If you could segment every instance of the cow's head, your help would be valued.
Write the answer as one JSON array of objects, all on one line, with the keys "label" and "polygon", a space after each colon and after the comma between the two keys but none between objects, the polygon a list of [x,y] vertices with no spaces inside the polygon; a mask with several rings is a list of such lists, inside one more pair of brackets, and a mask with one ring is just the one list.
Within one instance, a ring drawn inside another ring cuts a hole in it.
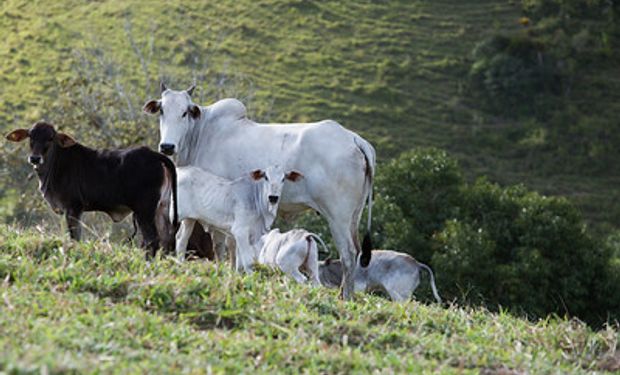
[{"label": "cow's head", "polygon": [[48,155],[54,144],[66,149],[76,144],[76,141],[71,137],[63,133],[57,132],[51,124],[44,122],[36,122],[31,129],[17,129],[6,135],[6,139],[13,142],[20,142],[27,138],[30,140],[30,148],[31,152],[28,158],[29,163],[36,167],[42,165],[48,159]]},{"label": "cow's head", "polygon": [[159,151],[167,155],[173,155],[178,152],[180,142],[184,139],[185,135],[190,131],[195,121],[199,119],[201,115],[200,107],[196,105],[192,102],[191,97],[195,86],[191,86],[188,90],[176,91],[169,89],[162,83],[161,86],[161,100],[149,100],[143,107],[143,111],[149,114],[155,115],[159,115],[160,121],[160,137]]},{"label": "cow's head", "polygon": [[277,166],[270,166],[264,170],[260,169],[252,171],[250,175],[253,181],[265,183],[265,188],[260,191],[262,195],[261,200],[264,202],[268,202],[268,210],[274,215],[277,211],[277,210],[284,183],[287,180],[293,182],[299,181],[303,176],[302,174],[296,171],[290,171],[285,173],[281,167],[276,165]]}]

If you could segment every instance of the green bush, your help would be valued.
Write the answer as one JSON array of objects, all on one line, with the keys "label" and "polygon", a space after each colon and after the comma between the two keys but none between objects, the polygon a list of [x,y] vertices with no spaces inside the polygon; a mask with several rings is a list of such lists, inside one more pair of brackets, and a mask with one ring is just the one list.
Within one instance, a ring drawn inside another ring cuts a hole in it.
[{"label": "green bush", "polygon": [[375,185],[376,199],[373,222],[375,232],[376,244],[384,248],[392,248],[410,252],[423,261],[431,260],[431,236],[443,227],[443,223],[454,215],[460,187],[463,183],[461,172],[455,159],[449,157],[445,151],[433,148],[421,148],[406,152],[379,168]]},{"label": "green bush", "polygon": [[474,61],[470,69],[469,77],[472,91],[485,107],[492,112],[509,117],[518,117],[522,115],[530,115],[534,113],[544,113],[553,107],[554,101],[553,96],[562,92],[563,80],[565,73],[560,67],[555,56],[549,52],[544,44],[526,34],[519,34],[511,36],[496,35],[484,40],[476,46],[473,52]]},{"label": "green bush", "polygon": [[581,215],[567,199],[545,197],[519,186],[504,188],[480,179],[474,184],[463,189],[458,219],[448,222],[444,230],[435,236],[436,248],[432,261],[446,297],[470,303],[484,299],[491,307],[499,305],[514,311],[541,318],[549,313],[566,314],[595,322],[608,307],[602,293],[602,285],[607,284],[609,253],[587,234]]}]

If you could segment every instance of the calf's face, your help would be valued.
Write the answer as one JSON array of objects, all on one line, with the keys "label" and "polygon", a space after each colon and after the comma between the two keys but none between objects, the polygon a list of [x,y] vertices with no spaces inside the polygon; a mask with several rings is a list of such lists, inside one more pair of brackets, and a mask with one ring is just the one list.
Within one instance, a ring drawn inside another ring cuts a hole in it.
[{"label": "calf's face", "polygon": [[280,166],[271,166],[263,170],[256,170],[251,172],[251,176],[254,181],[264,184],[261,190],[261,198],[262,202],[268,202],[268,211],[275,215],[276,214],[285,180],[293,182],[297,181],[303,177],[301,173],[294,171],[290,171],[286,174]]},{"label": "calf's face", "polygon": [[57,132],[52,125],[44,122],[38,122],[30,129],[18,129],[13,131],[6,136],[6,139],[13,142],[20,142],[29,137],[30,148],[31,152],[28,158],[28,162],[35,167],[42,165],[48,158],[49,153],[54,143],[64,148],[71,147],[76,143],[75,140],[66,134]]},{"label": "calf's face", "polygon": [[193,86],[187,90],[179,91],[169,90],[162,84],[161,88],[162,92],[160,100],[152,100],[147,102],[143,108],[144,112],[155,115],[159,115],[160,121],[160,138],[159,151],[167,155],[173,155],[179,152],[179,147],[183,147],[181,143],[194,124],[194,120],[199,119],[201,114],[200,108],[192,102],[191,97],[195,86]]}]

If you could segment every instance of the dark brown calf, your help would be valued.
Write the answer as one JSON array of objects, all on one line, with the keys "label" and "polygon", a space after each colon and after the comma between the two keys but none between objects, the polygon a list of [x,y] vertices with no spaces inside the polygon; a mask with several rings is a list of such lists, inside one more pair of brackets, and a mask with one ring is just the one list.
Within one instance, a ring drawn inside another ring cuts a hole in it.
[{"label": "dark brown calf", "polygon": [[[95,150],[81,145],[68,135],[57,132],[52,125],[44,122],[38,122],[30,130],[18,129],[5,136],[9,141],[20,142],[29,137],[31,153],[28,160],[33,166],[39,179],[41,193],[55,212],[65,214],[71,239],[79,240],[81,236],[80,218],[84,211],[101,211],[106,213],[115,221],[120,221],[133,211],[143,238],[142,246],[148,249],[147,256],[154,256],[161,238],[165,245],[170,246],[174,238],[171,229],[177,227],[176,192],[176,172],[174,164],[165,156],[144,147],[116,150]],[[168,223],[170,192],[174,200],[174,218],[172,228]]]}]

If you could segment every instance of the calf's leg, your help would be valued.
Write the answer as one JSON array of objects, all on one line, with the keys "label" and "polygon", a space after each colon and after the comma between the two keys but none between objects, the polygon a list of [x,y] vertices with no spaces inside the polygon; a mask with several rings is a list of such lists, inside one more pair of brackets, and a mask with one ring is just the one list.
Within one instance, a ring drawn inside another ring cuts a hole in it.
[{"label": "calf's leg", "polygon": [[73,240],[80,241],[81,237],[81,219],[82,211],[77,209],[69,209],[65,211],[65,216],[70,236]]},{"label": "calf's leg", "polygon": [[307,254],[306,247],[304,242],[298,241],[291,246],[286,248],[281,248],[276,257],[276,265],[284,272],[292,276],[298,283],[304,283],[308,280],[300,271],[299,269],[303,264]]},{"label": "calf's leg", "polygon": [[143,237],[142,247],[147,249],[146,258],[150,259],[154,257],[159,246],[158,236],[158,232],[155,224],[154,215],[142,214],[136,214],[137,222]]},{"label": "calf's leg", "polygon": [[184,261],[186,253],[187,245],[194,228],[196,221],[192,219],[182,219],[180,227],[176,235],[176,243],[175,245],[176,255],[180,261]]}]

